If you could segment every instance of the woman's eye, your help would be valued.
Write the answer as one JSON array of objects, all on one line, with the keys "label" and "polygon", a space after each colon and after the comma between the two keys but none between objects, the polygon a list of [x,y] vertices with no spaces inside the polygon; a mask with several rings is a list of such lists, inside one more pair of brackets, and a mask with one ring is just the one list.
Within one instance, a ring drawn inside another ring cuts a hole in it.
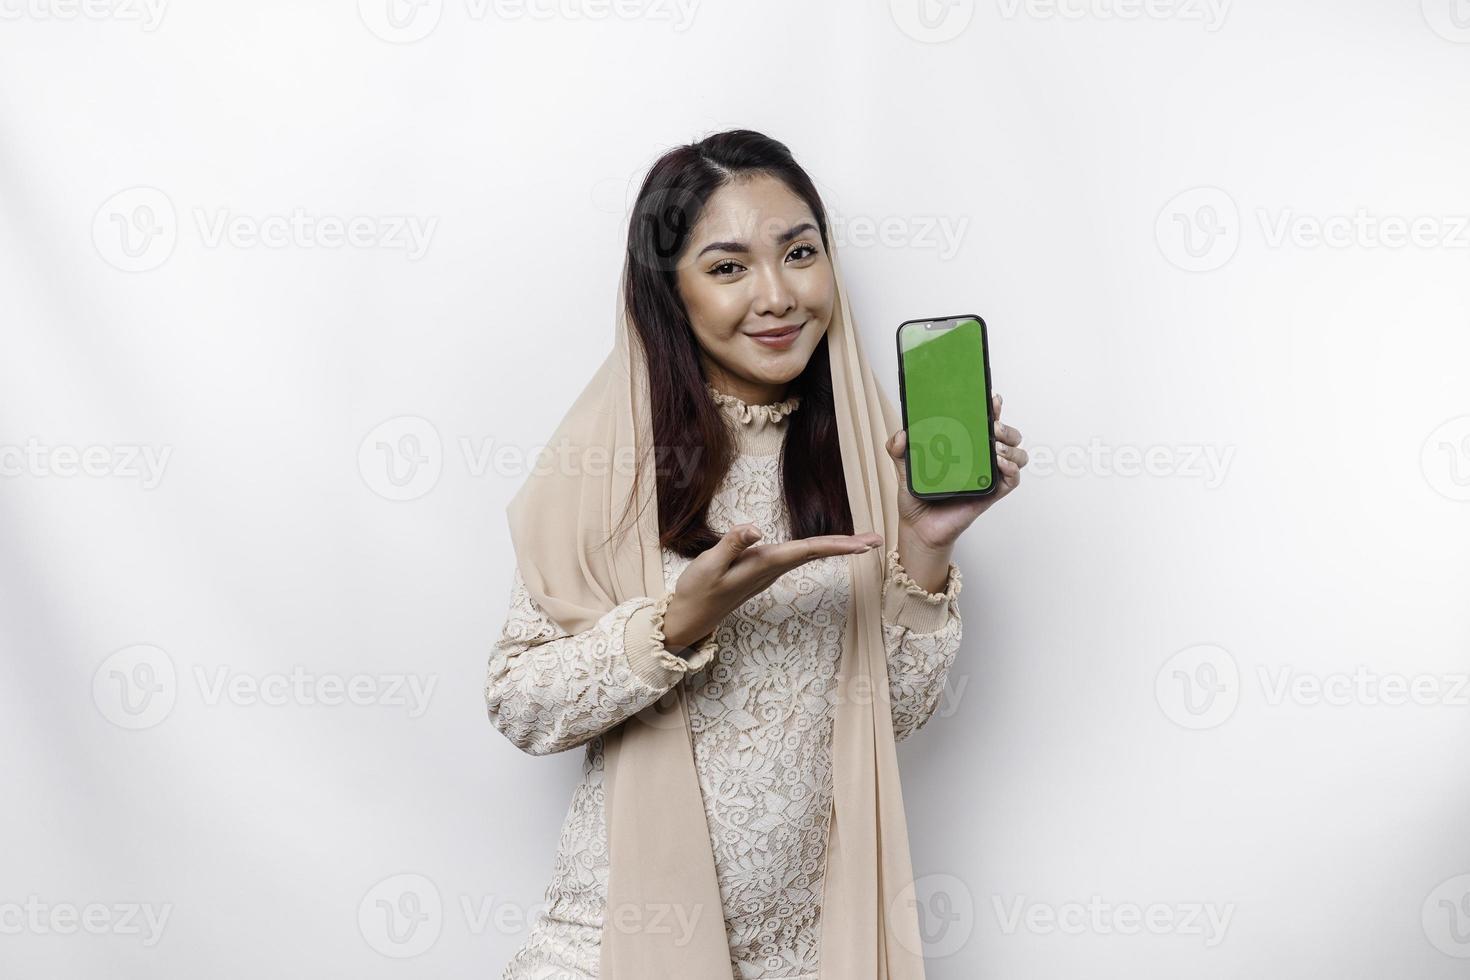
[{"label": "woman's eye", "polygon": [[[710,269],[711,274],[723,276],[732,275],[744,268],[739,263],[732,260],[725,260]],[[816,248],[809,244],[803,243],[793,248],[787,259],[804,259],[816,253]]]}]

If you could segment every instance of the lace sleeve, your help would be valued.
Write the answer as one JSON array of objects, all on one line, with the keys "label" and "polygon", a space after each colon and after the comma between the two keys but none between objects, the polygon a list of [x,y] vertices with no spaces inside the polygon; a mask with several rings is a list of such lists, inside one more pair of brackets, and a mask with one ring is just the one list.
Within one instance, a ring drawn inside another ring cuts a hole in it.
[{"label": "lace sleeve", "polygon": [[959,568],[951,561],[945,591],[931,594],[911,578],[900,563],[897,548],[889,550],[883,590],[883,629],[887,656],[892,716],[895,740],[901,741],[923,726],[933,714],[940,700],[962,639],[962,621],[957,600],[963,584]]},{"label": "lace sleeve", "polygon": [[713,633],[681,656],[664,649],[663,619],[672,591],[661,597],[633,597],[606,612],[592,628],[570,635],[539,609],[516,568],[508,617],[489,658],[485,692],[489,721],[517,747],[533,756],[556,753],[582,744],[647,708],[689,673],[702,669],[714,657],[717,647]]}]

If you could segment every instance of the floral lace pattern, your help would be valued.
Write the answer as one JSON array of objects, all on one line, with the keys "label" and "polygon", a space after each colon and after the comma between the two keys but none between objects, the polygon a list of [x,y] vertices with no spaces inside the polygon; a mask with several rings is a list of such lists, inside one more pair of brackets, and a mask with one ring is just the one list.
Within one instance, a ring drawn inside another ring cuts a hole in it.
[{"label": "floral lace pattern", "polygon": [[[698,772],[730,945],[732,969],[737,980],[816,980],[825,848],[832,801],[831,740],[843,632],[852,597],[847,557],[808,561],[732,612],[698,649],[710,655],[682,674]],[[649,597],[630,599],[605,615],[594,628],[569,637],[537,609],[517,577],[509,622],[492,658],[487,690],[491,721],[517,745],[539,754],[587,744],[586,757],[562,829],[544,913],[506,967],[501,980],[586,980],[597,977],[608,855],[604,809],[602,733],[664,694],[627,667],[624,635],[631,619],[656,603]],[[933,717],[960,643],[959,570],[952,563],[945,593],[926,593],[904,572],[894,550],[885,568],[883,633],[889,666],[890,704],[896,738],[906,738]],[[708,510],[709,525],[719,533],[747,521],[761,528],[764,543],[789,540],[789,523],[780,491],[779,455],[740,453]],[[743,411],[784,406],[748,406],[727,396],[721,407],[747,431],[782,423],[796,405],[773,412]],[[662,566],[670,591],[690,560],[665,549]]]},{"label": "floral lace pattern", "polygon": [[675,583],[669,582],[665,595],[656,602],[652,608],[651,630],[649,635],[655,655],[662,665],[672,670],[692,672],[703,668],[718,650],[718,633],[714,632],[694,645],[692,655],[683,659],[665,648],[664,620],[670,603],[675,593]]}]

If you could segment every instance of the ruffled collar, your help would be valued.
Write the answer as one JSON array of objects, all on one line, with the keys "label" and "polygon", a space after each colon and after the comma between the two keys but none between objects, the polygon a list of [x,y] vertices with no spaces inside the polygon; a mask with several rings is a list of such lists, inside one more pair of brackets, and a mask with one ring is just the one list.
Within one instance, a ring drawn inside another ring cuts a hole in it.
[{"label": "ruffled collar", "polygon": [[752,425],[758,421],[778,423],[799,407],[801,395],[793,395],[781,401],[759,405],[751,405],[716,388],[706,381],[706,388],[715,402],[729,416],[743,425]]}]

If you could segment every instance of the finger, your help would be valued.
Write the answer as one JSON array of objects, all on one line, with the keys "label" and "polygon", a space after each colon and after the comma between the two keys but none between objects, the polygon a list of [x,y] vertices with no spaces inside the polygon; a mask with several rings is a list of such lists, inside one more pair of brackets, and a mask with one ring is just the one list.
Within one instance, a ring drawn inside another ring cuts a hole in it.
[{"label": "finger", "polygon": [[994,418],[998,420],[1000,418],[1003,406],[1003,397],[998,393],[994,393],[991,398]]},{"label": "finger", "polygon": [[791,568],[819,558],[851,554],[863,554],[882,544],[882,536],[874,531],[856,535],[819,535],[766,546],[764,550],[768,559],[775,564]]},{"label": "finger", "polygon": [[1008,485],[1013,487],[1019,485],[1021,477],[1020,469],[1016,464],[1005,458],[999,458],[997,461],[997,466],[1002,476],[1004,482]]},{"label": "finger", "polygon": [[888,451],[894,463],[895,471],[901,492],[906,490],[907,479],[906,468],[907,434],[905,429],[899,429],[889,440],[887,444]]},{"label": "finger", "polygon": [[1021,435],[1020,431],[1009,425],[1001,422],[995,422],[995,434],[1000,441],[1012,446],[1018,446],[1021,441]]},{"label": "finger", "polygon": [[723,535],[717,546],[723,550],[723,556],[727,564],[733,562],[747,549],[757,542],[763,534],[754,524],[744,523],[733,527]]},{"label": "finger", "polygon": [[1011,461],[1019,468],[1025,466],[1029,460],[1029,455],[1025,449],[1004,444],[1000,444],[997,448],[998,455]]},{"label": "finger", "polygon": [[890,437],[886,444],[886,448],[890,456],[897,462],[902,462],[904,455],[907,439],[905,429],[899,429]]}]

